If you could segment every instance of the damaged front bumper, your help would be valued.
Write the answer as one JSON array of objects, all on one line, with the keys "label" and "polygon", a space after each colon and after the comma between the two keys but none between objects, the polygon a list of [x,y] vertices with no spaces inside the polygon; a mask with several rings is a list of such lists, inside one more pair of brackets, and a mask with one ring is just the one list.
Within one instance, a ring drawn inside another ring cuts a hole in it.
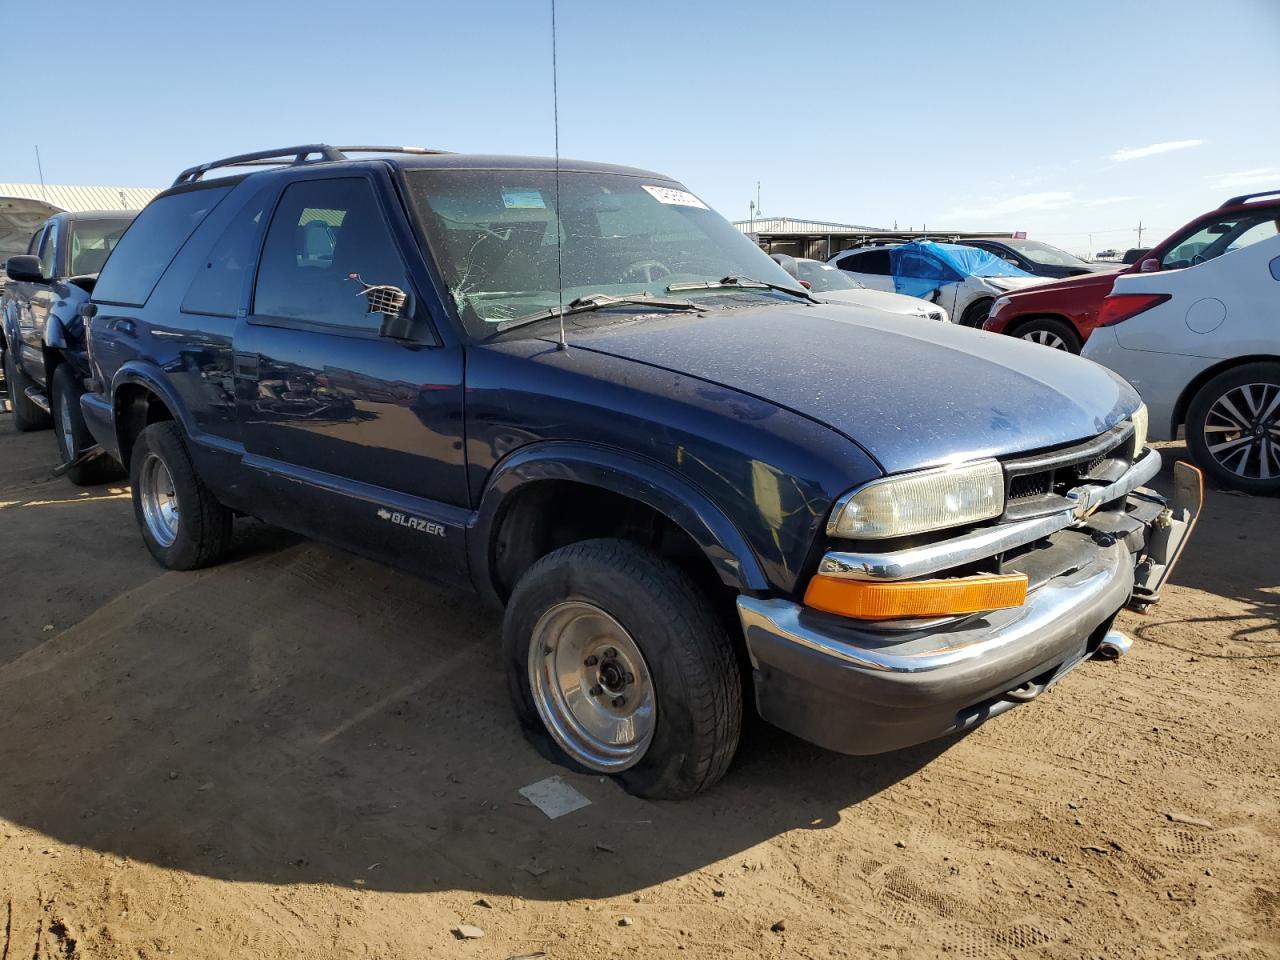
[{"label": "damaged front bumper", "polygon": [[1142,607],[1156,601],[1198,518],[1204,493],[1198,469],[1178,463],[1172,503],[1142,485],[1160,470],[1159,454],[1151,450],[1112,484],[1080,487],[1068,512],[989,527],[934,544],[882,554],[827,553],[820,567],[822,574],[870,580],[899,580],[930,575],[986,559],[1000,559],[1002,572],[1025,572],[1030,585],[1026,602],[1019,607],[953,619],[903,625],[891,630],[820,612],[786,600],[741,596],[737,604],[753,668],[758,710],[766,720],[818,745],[844,753],[873,755],[967,729],[1038,695],[1099,649],[1114,653],[1123,643],[1107,634],[1118,611],[1127,604]]}]

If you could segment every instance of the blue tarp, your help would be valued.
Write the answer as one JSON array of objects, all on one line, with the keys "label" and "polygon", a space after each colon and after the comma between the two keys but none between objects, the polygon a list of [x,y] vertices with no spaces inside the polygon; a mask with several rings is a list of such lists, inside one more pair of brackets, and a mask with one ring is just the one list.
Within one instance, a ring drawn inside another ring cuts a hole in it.
[{"label": "blue tarp", "polygon": [[890,265],[896,292],[917,297],[926,297],[945,284],[961,281],[969,276],[988,277],[1026,277],[1031,275],[989,252],[975,247],[926,241],[914,241],[889,249]]}]

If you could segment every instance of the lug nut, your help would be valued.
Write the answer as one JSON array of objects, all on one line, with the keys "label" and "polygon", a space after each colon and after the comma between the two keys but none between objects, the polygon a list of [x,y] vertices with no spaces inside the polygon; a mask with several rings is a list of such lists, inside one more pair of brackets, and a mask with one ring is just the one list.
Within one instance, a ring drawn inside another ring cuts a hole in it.
[{"label": "lug nut", "polygon": [[622,707],[625,703],[625,698],[621,696],[617,696],[612,699],[612,705],[617,708]]},{"label": "lug nut", "polygon": [[594,684],[590,689],[590,695],[594,697],[599,697],[603,692],[603,688],[598,684]]},{"label": "lug nut", "polygon": [[589,667],[597,665],[599,661],[595,655],[589,655],[584,661],[584,665]]},{"label": "lug nut", "polygon": [[617,657],[617,652],[615,648],[609,647],[603,652],[603,656],[607,659],[613,659]]},{"label": "lug nut", "polygon": [[627,672],[625,675],[624,682],[627,684],[631,684],[635,682],[635,677],[633,673]]}]

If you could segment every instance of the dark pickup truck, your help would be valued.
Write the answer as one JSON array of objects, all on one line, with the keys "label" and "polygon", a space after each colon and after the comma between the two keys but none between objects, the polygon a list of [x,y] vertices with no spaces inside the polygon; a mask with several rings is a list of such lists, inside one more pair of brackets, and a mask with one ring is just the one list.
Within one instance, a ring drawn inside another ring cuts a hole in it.
[{"label": "dark pickup truck", "polygon": [[75,465],[79,453],[90,444],[79,402],[88,368],[79,306],[87,301],[99,270],[135,215],[127,210],[57,214],[43,223],[31,239],[27,254],[9,258],[6,264],[7,281],[0,299],[0,346],[15,428],[19,431],[42,429],[54,422],[60,457],[69,477],[76,483],[99,482],[113,473],[108,462],[98,459]]},{"label": "dark pickup truck", "polygon": [[1173,505],[1143,486],[1160,468],[1160,454],[1145,447],[1146,411],[1127,384],[1093,363],[1015,340],[935,322],[813,301],[778,265],[682,185],[654,172],[590,163],[382,148],[379,156],[353,160],[356,149],[311,145],[236,157],[191,168],[143,211],[111,257],[83,314],[90,317],[91,389],[81,401],[96,440],[130,470],[136,516],[146,545],[161,564],[183,570],[216,562],[230,544],[235,515],[252,515],[452,585],[471,587],[505,610],[501,650],[494,651],[529,739],[549,757],[576,769],[612,775],[640,796],[689,797],[723,775],[737,747],[746,696],[765,719],[832,750],[873,754],[967,729],[1039,694],[1093,654],[1118,655],[1128,643],[1111,625],[1124,605],[1153,603],[1200,510],[1198,475],[1182,467]]}]

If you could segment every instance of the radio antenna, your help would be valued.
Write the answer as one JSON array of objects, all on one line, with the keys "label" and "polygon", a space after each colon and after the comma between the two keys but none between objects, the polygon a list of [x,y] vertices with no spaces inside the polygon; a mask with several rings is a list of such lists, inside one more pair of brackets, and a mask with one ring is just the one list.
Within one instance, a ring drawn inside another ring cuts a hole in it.
[{"label": "radio antenna", "polygon": [[558,349],[563,350],[567,349],[565,336],[563,271],[562,264],[562,225],[560,205],[560,161],[558,115],[558,75],[556,31],[556,0],[550,0],[552,37],[553,96],[554,158],[554,169],[557,271],[557,279],[559,306],[559,336]]}]

